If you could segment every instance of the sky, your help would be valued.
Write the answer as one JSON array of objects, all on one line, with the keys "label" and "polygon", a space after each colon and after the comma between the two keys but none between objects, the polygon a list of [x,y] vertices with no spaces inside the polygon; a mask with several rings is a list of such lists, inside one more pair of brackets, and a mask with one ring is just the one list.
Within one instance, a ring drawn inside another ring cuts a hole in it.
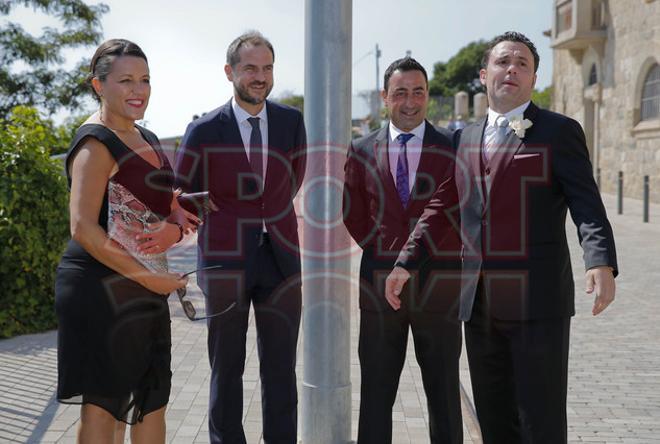
[{"label": "sky", "polygon": [[[270,98],[304,93],[304,16],[305,0],[254,0],[246,3],[224,0],[140,0],[105,0],[110,9],[102,18],[103,38],[126,38],[138,44],[148,56],[151,74],[152,94],[145,118],[147,127],[162,138],[181,135],[194,114],[210,111],[226,102],[232,94],[232,86],[223,73],[226,49],[231,41],[246,30],[257,29],[270,39],[275,49],[275,84]],[[541,59],[537,87],[541,89],[549,85],[552,77],[552,55],[549,38],[541,34],[551,27],[553,1],[547,0],[405,0],[353,0],[352,87],[353,94],[375,88],[376,78],[374,48],[377,43],[381,50],[380,68],[381,78],[388,64],[404,55],[408,49],[431,75],[435,62],[447,60],[472,41],[491,38],[510,29],[523,32],[536,44]],[[7,17],[0,19],[18,22],[29,32],[39,34],[44,26],[58,26],[58,22],[32,10],[19,7]],[[90,58],[96,48],[89,47],[66,52],[68,65],[83,57]],[[364,108],[360,102],[354,105],[354,118]],[[90,101],[90,112],[96,106]],[[362,100],[354,95],[354,102]]]}]

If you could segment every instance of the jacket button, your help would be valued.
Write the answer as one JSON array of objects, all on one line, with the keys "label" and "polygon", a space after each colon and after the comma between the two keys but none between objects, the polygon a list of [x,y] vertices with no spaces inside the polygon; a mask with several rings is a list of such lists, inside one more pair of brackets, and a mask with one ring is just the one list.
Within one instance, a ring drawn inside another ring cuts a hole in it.
[{"label": "jacket button", "polygon": [[486,175],[490,175],[491,169],[490,171],[490,167],[486,167],[485,172]]}]

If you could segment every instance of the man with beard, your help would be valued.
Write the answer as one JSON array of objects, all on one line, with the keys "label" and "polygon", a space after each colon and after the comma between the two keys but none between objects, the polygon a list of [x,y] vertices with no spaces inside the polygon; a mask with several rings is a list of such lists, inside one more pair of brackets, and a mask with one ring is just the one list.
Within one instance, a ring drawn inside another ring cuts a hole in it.
[{"label": "man with beard", "polygon": [[269,443],[296,443],[297,432],[296,347],[299,329],[301,306],[300,261],[296,216],[292,201],[300,186],[304,175],[306,138],[302,115],[298,110],[265,100],[273,87],[274,52],[270,42],[257,32],[249,32],[232,41],[227,51],[225,74],[234,86],[234,95],[226,104],[194,121],[188,126],[177,155],[176,168],[177,182],[184,192],[208,191],[218,210],[209,214],[199,232],[198,267],[208,269],[198,274],[198,282],[205,295],[208,314],[220,313],[235,303],[235,307],[221,316],[208,319],[208,350],[211,367],[209,414],[209,430],[211,443],[246,443],[242,422],[242,379],[246,354],[246,336],[250,303],[254,308],[262,390],[263,439]]}]

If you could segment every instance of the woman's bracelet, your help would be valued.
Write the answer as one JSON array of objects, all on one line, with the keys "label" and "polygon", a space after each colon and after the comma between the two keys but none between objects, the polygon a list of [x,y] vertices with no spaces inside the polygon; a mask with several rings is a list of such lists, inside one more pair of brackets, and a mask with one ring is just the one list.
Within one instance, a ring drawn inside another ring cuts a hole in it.
[{"label": "woman's bracelet", "polygon": [[180,233],[178,240],[174,243],[178,243],[183,239],[184,235],[184,229],[182,225],[178,222],[174,221],[175,222],[170,222],[175,225],[179,228],[179,235]]}]

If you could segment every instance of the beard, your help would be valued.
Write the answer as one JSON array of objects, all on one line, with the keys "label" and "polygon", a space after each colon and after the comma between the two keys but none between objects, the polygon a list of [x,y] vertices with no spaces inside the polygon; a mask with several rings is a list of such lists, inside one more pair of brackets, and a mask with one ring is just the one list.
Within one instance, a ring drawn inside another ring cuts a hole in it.
[{"label": "beard", "polygon": [[[250,94],[247,87],[242,86],[241,84],[235,83],[234,86],[235,91],[239,98],[245,102],[255,105],[263,103],[270,93],[272,89],[273,85],[268,88],[263,96],[263,98],[259,97],[255,97]],[[250,85],[258,85],[265,84],[265,82],[254,82]]]}]

